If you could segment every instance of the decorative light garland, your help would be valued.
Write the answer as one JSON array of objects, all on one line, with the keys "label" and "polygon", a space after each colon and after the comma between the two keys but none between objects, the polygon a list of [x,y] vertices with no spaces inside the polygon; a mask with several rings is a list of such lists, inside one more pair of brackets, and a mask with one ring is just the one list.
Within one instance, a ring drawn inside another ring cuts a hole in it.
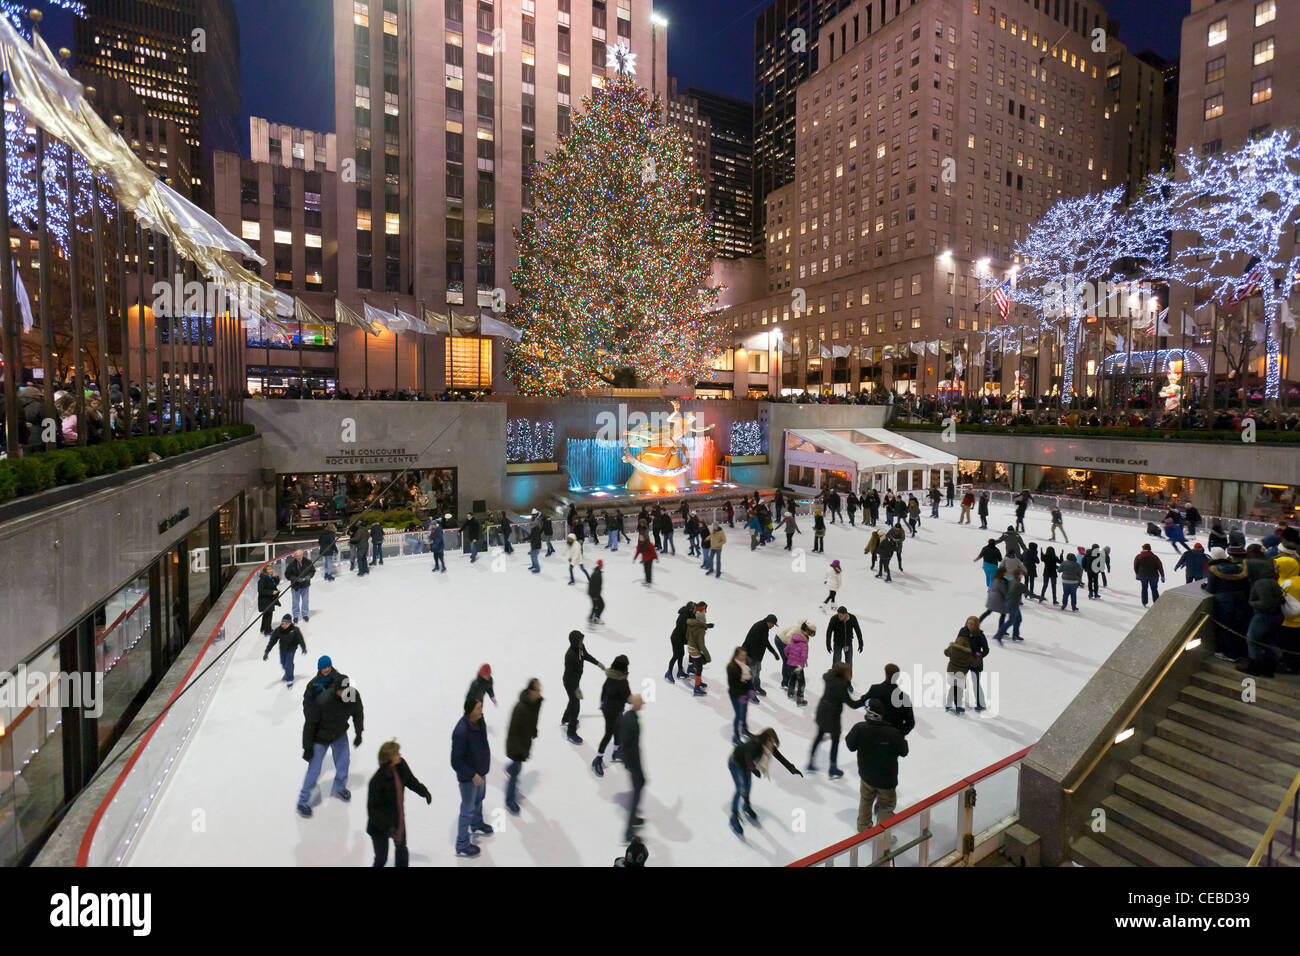
[{"label": "decorative light garland", "polygon": [[534,421],[524,418],[515,418],[507,420],[506,437],[506,460],[510,463],[545,462],[554,461],[556,444],[555,423],[551,420]]},{"label": "decorative light garland", "polygon": [[734,421],[731,426],[730,445],[731,454],[737,456],[756,456],[764,454],[766,450],[761,424],[755,419],[745,421]]}]

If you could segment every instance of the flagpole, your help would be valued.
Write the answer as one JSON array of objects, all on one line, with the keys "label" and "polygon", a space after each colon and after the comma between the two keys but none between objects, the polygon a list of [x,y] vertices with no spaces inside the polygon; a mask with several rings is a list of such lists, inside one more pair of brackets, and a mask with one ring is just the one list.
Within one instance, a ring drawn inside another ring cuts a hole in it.
[{"label": "flagpole", "polygon": [[[428,396],[427,377],[427,334],[422,334],[420,340],[419,358],[420,370],[421,393]],[[418,311],[418,317],[423,321],[427,320],[424,300],[420,300],[417,305]]]},{"label": "flagpole", "polygon": [[[11,251],[8,188],[0,188],[0,307],[3,311],[5,438],[7,458],[18,459],[20,445],[20,419],[17,395],[19,379],[21,375],[21,321],[17,314],[12,255]],[[7,184],[9,160],[6,137],[0,137],[0,185]],[[10,86],[7,72],[0,75],[0,97]]]},{"label": "flagpole", "polygon": [[[47,187],[44,176],[47,153],[46,133],[42,127],[37,129],[37,162],[36,169],[38,257],[40,271],[39,280],[40,314],[42,329],[42,361],[44,372],[42,385],[43,411],[45,419],[52,421],[56,418],[54,403],[54,337],[51,296],[51,275],[48,227]],[[55,446],[55,442],[46,442],[47,451]],[[32,30],[38,34],[36,19]],[[32,11],[39,16],[41,11]]]},{"label": "flagpole", "polygon": [[[85,405],[82,328],[81,323],[79,238],[75,207],[76,187],[73,151],[70,146],[66,148],[65,171],[67,179],[66,198],[70,302],[70,317],[72,325],[75,400],[74,409],[78,446],[85,446],[87,421]],[[70,54],[62,47],[59,52],[65,62]]]},{"label": "flagpole", "polygon": [[[100,196],[98,182],[92,172],[91,182],[92,212],[92,239],[94,263],[98,360],[98,376],[100,396],[101,428],[104,442],[113,441],[112,410],[109,395],[109,384],[106,370],[108,361],[108,340],[105,295],[105,265],[101,217],[99,203]],[[87,96],[93,96],[94,87],[86,87]]]},{"label": "flagpole", "polygon": [[477,323],[476,359],[477,363],[477,381],[478,391],[482,392],[482,381],[481,377],[482,369],[482,313],[480,304],[478,311]]},{"label": "flagpole", "polygon": [[[363,378],[364,392],[368,394],[368,341],[370,334],[368,328],[363,328]],[[364,321],[368,327],[369,320],[365,315],[367,302],[363,295],[363,310],[362,315]]]}]

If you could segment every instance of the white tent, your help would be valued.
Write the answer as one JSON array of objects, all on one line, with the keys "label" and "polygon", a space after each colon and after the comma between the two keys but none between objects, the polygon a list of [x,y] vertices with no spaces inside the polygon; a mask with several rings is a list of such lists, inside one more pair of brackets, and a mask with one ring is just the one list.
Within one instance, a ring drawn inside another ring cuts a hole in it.
[{"label": "white tent", "polygon": [[928,489],[934,483],[941,484],[950,471],[953,482],[957,483],[957,457],[884,429],[825,429],[799,428],[785,430],[783,476],[786,487],[809,494],[821,493],[829,477],[836,475],[858,493],[874,486],[878,490],[912,491]]}]

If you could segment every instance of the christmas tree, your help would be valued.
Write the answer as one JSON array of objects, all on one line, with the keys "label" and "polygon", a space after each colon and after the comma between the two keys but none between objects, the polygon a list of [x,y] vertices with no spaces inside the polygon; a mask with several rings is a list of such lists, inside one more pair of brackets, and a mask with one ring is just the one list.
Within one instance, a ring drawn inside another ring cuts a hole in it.
[{"label": "christmas tree", "polygon": [[706,286],[713,254],[708,221],[699,200],[700,182],[684,139],[660,117],[659,105],[631,78],[630,55],[622,45],[610,53],[616,72],[605,88],[592,92],[573,119],[571,132],[532,172],[533,210],[516,233],[520,260],[511,278],[521,298],[508,311],[523,337],[507,349],[506,373],[521,393],[555,395],[578,389],[612,384],[631,370],[637,378],[659,382],[699,380],[722,349],[723,331],[707,311],[720,291]]}]

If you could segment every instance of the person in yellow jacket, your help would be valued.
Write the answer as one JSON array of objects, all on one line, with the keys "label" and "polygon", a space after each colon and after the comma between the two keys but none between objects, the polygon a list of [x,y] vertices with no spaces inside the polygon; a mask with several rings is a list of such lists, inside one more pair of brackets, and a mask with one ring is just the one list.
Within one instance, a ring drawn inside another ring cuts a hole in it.
[{"label": "person in yellow jacket", "polygon": [[[1288,673],[1296,673],[1300,668],[1300,613],[1286,617],[1284,607],[1284,616],[1279,637],[1283,652],[1277,670]],[[1300,602],[1300,563],[1294,558],[1287,555],[1281,555],[1274,560],[1279,585],[1287,598]]]},{"label": "person in yellow jacket", "polygon": [[725,533],[720,524],[715,523],[710,531],[705,537],[706,544],[704,569],[707,576],[711,571],[716,578],[721,576],[721,551],[727,539]]}]

